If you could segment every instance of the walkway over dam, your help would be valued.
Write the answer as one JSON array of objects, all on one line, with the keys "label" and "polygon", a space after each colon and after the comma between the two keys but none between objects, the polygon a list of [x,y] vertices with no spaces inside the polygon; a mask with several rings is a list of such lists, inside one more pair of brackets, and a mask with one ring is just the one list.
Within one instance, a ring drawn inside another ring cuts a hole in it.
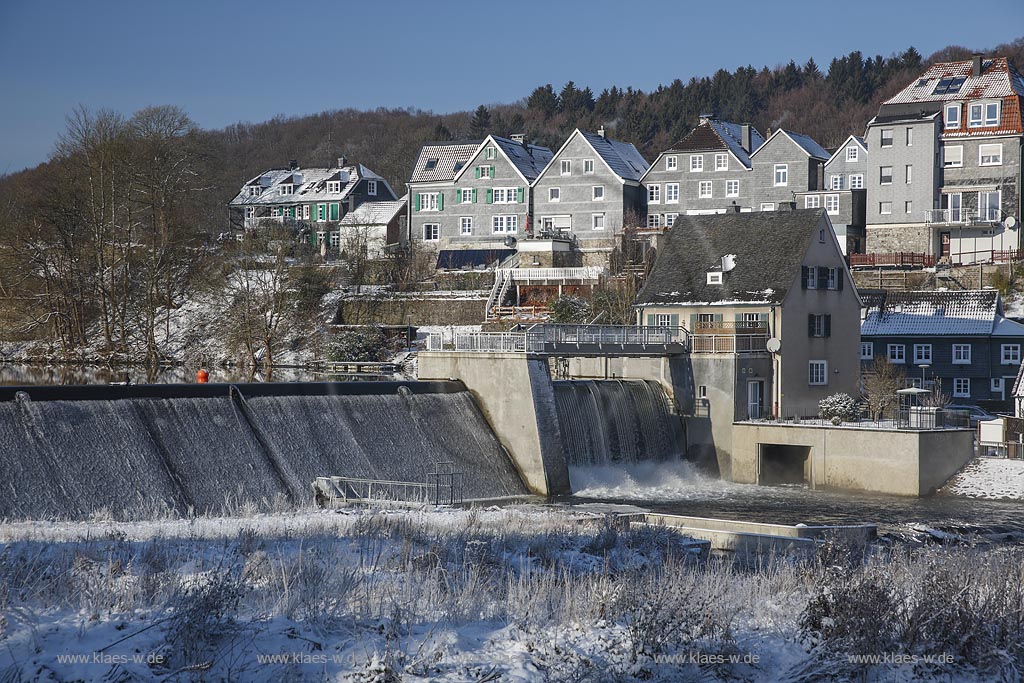
[{"label": "walkway over dam", "polygon": [[446,348],[439,333],[432,333],[427,340],[427,351],[453,350],[457,351],[495,353],[524,353],[549,356],[591,356],[614,355],[654,356],[676,355],[690,352],[690,338],[686,328],[679,327],[587,325],[535,324],[524,330],[504,332],[484,332],[456,333],[453,345]]}]

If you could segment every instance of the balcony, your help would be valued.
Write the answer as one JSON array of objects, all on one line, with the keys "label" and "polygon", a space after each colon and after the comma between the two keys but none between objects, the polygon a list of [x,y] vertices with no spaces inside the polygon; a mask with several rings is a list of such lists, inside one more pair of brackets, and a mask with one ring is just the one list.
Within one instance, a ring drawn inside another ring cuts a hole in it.
[{"label": "balcony", "polygon": [[760,353],[767,352],[766,344],[769,337],[769,330],[765,323],[750,321],[737,321],[733,322],[719,321],[699,321],[694,324],[694,329],[690,340],[692,353]]},{"label": "balcony", "polygon": [[933,224],[966,225],[993,223],[1001,221],[1002,216],[1001,209],[997,207],[983,207],[976,210],[972,210],[964,208],[956,209],[932,209],[926,211],[926,223]]}]

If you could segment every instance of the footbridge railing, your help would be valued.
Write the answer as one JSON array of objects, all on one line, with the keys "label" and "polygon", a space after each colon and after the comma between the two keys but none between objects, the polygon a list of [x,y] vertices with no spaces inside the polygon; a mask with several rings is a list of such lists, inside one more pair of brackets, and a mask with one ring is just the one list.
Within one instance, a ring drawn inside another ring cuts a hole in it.
[{"label": "footbridge railing", "polygon": [[[518,353],[542,353],[555,355],[561,353],[587,353],[600,354],[618,352],[653,354],[669,354],[689,351],[690,336],[686,329],[681,327],[537,324],[523,331],[507,332],[481,332],[459,333],[455,335],[454,348],[449,350],[473,352]],[[439,351],[444,350],[441,335],[429,335],[427,350]]]}]

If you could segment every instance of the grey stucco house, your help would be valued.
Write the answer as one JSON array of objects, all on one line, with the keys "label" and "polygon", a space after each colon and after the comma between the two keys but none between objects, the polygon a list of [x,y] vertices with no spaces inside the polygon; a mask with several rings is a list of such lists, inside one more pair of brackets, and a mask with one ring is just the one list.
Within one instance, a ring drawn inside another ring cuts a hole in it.
[{"label": "grey stucco house", "polygon": [[782,204],[795,203],[797,193],[820,189],[823,185],[823,167],[831,155],[811,137],[780,128],[770,135],[764,144],[750,156],[753,165],[752,178],[754,186],[752,209],[764,211],[778,210]]},{"label": "grey stucco house", "polygon": [[868,174],[867,251],[879,253],[902,251],[922,252],[940,262],[969,263],[1003,259],[1000,253],[1020,249],[1019,224],[1021,203],[1024,78],[1005,57],[985,58],[978,54],[970,60],[934,64],[893,97],[885,101],[867,127],[867,138],[871,151],[871,169]]},{"label": "grey stucco house", "polygon": [[824,182],[822,188],[797,193],[797,206],[803,208],[824,208],[829,216],[840,244],[846,254],[864,252],[866,216],[866,192],[865,181],[869,166],[867,141],[862,137],[851,135],[834,152],[824,165]]}]

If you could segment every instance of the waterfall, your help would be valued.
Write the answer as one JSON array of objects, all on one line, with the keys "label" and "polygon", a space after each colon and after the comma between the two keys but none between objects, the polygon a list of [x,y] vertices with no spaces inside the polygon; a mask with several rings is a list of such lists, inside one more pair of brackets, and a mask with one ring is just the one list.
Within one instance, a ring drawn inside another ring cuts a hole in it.
[{"label": "waterfall", "polygon": [[672,410],[664,390],[659,383],[653,381],[625,380],[569,380],[554,382],[556,408],[567,461],[570,466],[610,464],[679,459],[685,449],[680,418]]}]

